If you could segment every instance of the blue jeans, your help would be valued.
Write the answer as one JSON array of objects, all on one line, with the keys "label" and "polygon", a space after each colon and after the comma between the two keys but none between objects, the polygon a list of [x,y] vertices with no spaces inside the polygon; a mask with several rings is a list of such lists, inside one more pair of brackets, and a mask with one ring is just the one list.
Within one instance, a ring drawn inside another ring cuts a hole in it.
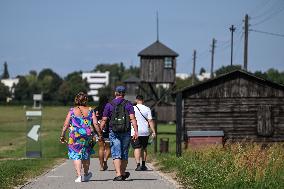
[{"label": "blue jeans", "polygon": [[109,137],[110,141],[111,153],[113,159],[117,159],[128,160],[128,154],[131,137],[131,133],[130,132],[122,133],[115,133],[111,131],[110,130]]}]

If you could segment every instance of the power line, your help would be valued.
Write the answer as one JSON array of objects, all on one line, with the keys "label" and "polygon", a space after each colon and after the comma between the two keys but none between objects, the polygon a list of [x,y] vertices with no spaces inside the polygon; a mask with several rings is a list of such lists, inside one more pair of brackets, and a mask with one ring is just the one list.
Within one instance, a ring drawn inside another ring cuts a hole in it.
[{"label": "power line", "polygon": [[220,44],[225,45],[230,42],[230,39],[223,41],[222,40],[218,40],[218,43],[222,43]]},{"label": "power line", "polygon": [[[268,10],[265,11],[255,16],[252,16],[253,19],[255,19],[263,17],[268,15],[274,12],[276,7],[276,9],[279,8],[278,3],[279,2],[283,1],[282,0],[278,0],[280,1],[276,2],[269,7]],[[269,0],[265,3],[266,4],[261,7],[263,8],[264,7],[272,0]],[[253,13],[250,13],[250,15],[253,15]],[[261,8],[259,9],[258,10],[262,9]]]},{"label": "power line", "polygon": [[239,52],[241,46],[243,37],[244,37],[244,33],[241,33],[243,34],[239,36],[239,39],[237,43],[236,50],[233,56],[233,61],[236,62],[237,62],[236,59],[237,55],[239,55],[240,50]]},{"label": "power line", "polygon": [[280,37],[284,37],[284,34],[273,33],[271,32],[262,31],[258,30],[251,29],[248,31],[251,31],[264,34],[275,36]]},{"label": "power line", "polygon": [[[217,47],[219,46],[216,46],[216,48],[219,48],[218,52],[221,52],[227,50],[231,45],[229,42],[227,45]],[[219,41],[218,40],[218,42],[219,42]]]},{"label": "power line", "polygon": [[[265,5],[267,5],[272,1],[270,0],[266,0],[266,1],[261,3],[258,5],[251,11],[250,12],[250,13],[248,14],[253,15],[265,7],[267,6]],[[260,17],[258,16],[254,16],[256,17],[252,17],[255,18]]]},{"label": "power line", "polygon": [[199,56],[196,56],[200,59],[201,57],[201,59],[209,56],[211,54],[209,52],[211,51],[208,49],[206,50],[205,50],[200,53],[199,52]]},{"label": "power line", "polygon": [[284,7],[280,8],[282,9],[278,9],[278,11],[276,11],[268,16],[262,20],[254,24],[251,25],[254,26],[255,26],[263,23],[271,19],[281,12],[284,11]]}]

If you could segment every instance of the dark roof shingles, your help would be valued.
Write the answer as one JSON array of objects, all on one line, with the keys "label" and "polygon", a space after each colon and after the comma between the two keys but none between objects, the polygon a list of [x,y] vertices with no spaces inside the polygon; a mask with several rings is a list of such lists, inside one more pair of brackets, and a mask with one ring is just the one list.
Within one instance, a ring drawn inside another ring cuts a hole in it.
[{"label": "dark roof shingles", "polygon": [[178,55],[177,53],[165,45],[158,41],[155,42],[138,53],[138,56],[166,56],[177,57]]}]

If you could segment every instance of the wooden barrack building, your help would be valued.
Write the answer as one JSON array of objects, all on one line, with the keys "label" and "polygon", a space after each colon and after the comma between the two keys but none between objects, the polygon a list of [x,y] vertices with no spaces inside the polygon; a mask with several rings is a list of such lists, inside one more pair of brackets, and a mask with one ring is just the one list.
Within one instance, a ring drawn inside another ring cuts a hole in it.
[{"label": "wooden barrack building", "polygon": [[183,130],[183,137],[189,131],[223,131],[225,139],[229,139],[234,141],[238,141],[246,139],[258,142],[284,142],[284,86],[255,76],[249,72],[238,70],[215,78],[196,85],[185,88],[177,92],[177,115],[177,123],[180,124],[179,128]]}]

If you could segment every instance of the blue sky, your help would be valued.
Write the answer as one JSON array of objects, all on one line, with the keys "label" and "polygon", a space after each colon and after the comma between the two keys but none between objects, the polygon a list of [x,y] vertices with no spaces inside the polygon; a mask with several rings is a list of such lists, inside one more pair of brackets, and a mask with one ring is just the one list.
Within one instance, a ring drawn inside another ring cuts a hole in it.
[{"label": "blue sky", "polygon": [[[45,68],[50,68],[62,76],[66,76],[70,72],[79,70],[88,71],[92,70],[97,64],[102,63],[124,62],[127,66],[131,65],[139,66],[138,52],[152,43],[156,40],[156,11],[159,11],[160,29],[160,41],[179,53],[177,61],[177,72],[192,73],[192,57],[193,49],[197,49],[197,73],[202,66],[208,71],[210,70],[210,46],[213,36],[217,40],[215,52],[215,70],[230,63],[230,33],[228,28],[233,24],[237,27],[235,34],[235,50],[234,63],[243,64],[243,39],[242,35],[243,19],[247,12],[250,17],[250,28],[263,31],[284,34],[284,0],[177,0],[145,0],[141,1],[135,0],[106,0],[102,1],[94,0],[86,0],[82,1],[74,0],[0,0],[0,58],[1,72],[4,61],[8,62],[10,75],[15,76],[21,74],[26,74],[31,70],[39,71]],[[253,71],[260,70],[265,71],[270,68],[274,68],[284,71],[284,37],[279,37],[253,32],[249,32],[249,49],[248,70]]]}]

